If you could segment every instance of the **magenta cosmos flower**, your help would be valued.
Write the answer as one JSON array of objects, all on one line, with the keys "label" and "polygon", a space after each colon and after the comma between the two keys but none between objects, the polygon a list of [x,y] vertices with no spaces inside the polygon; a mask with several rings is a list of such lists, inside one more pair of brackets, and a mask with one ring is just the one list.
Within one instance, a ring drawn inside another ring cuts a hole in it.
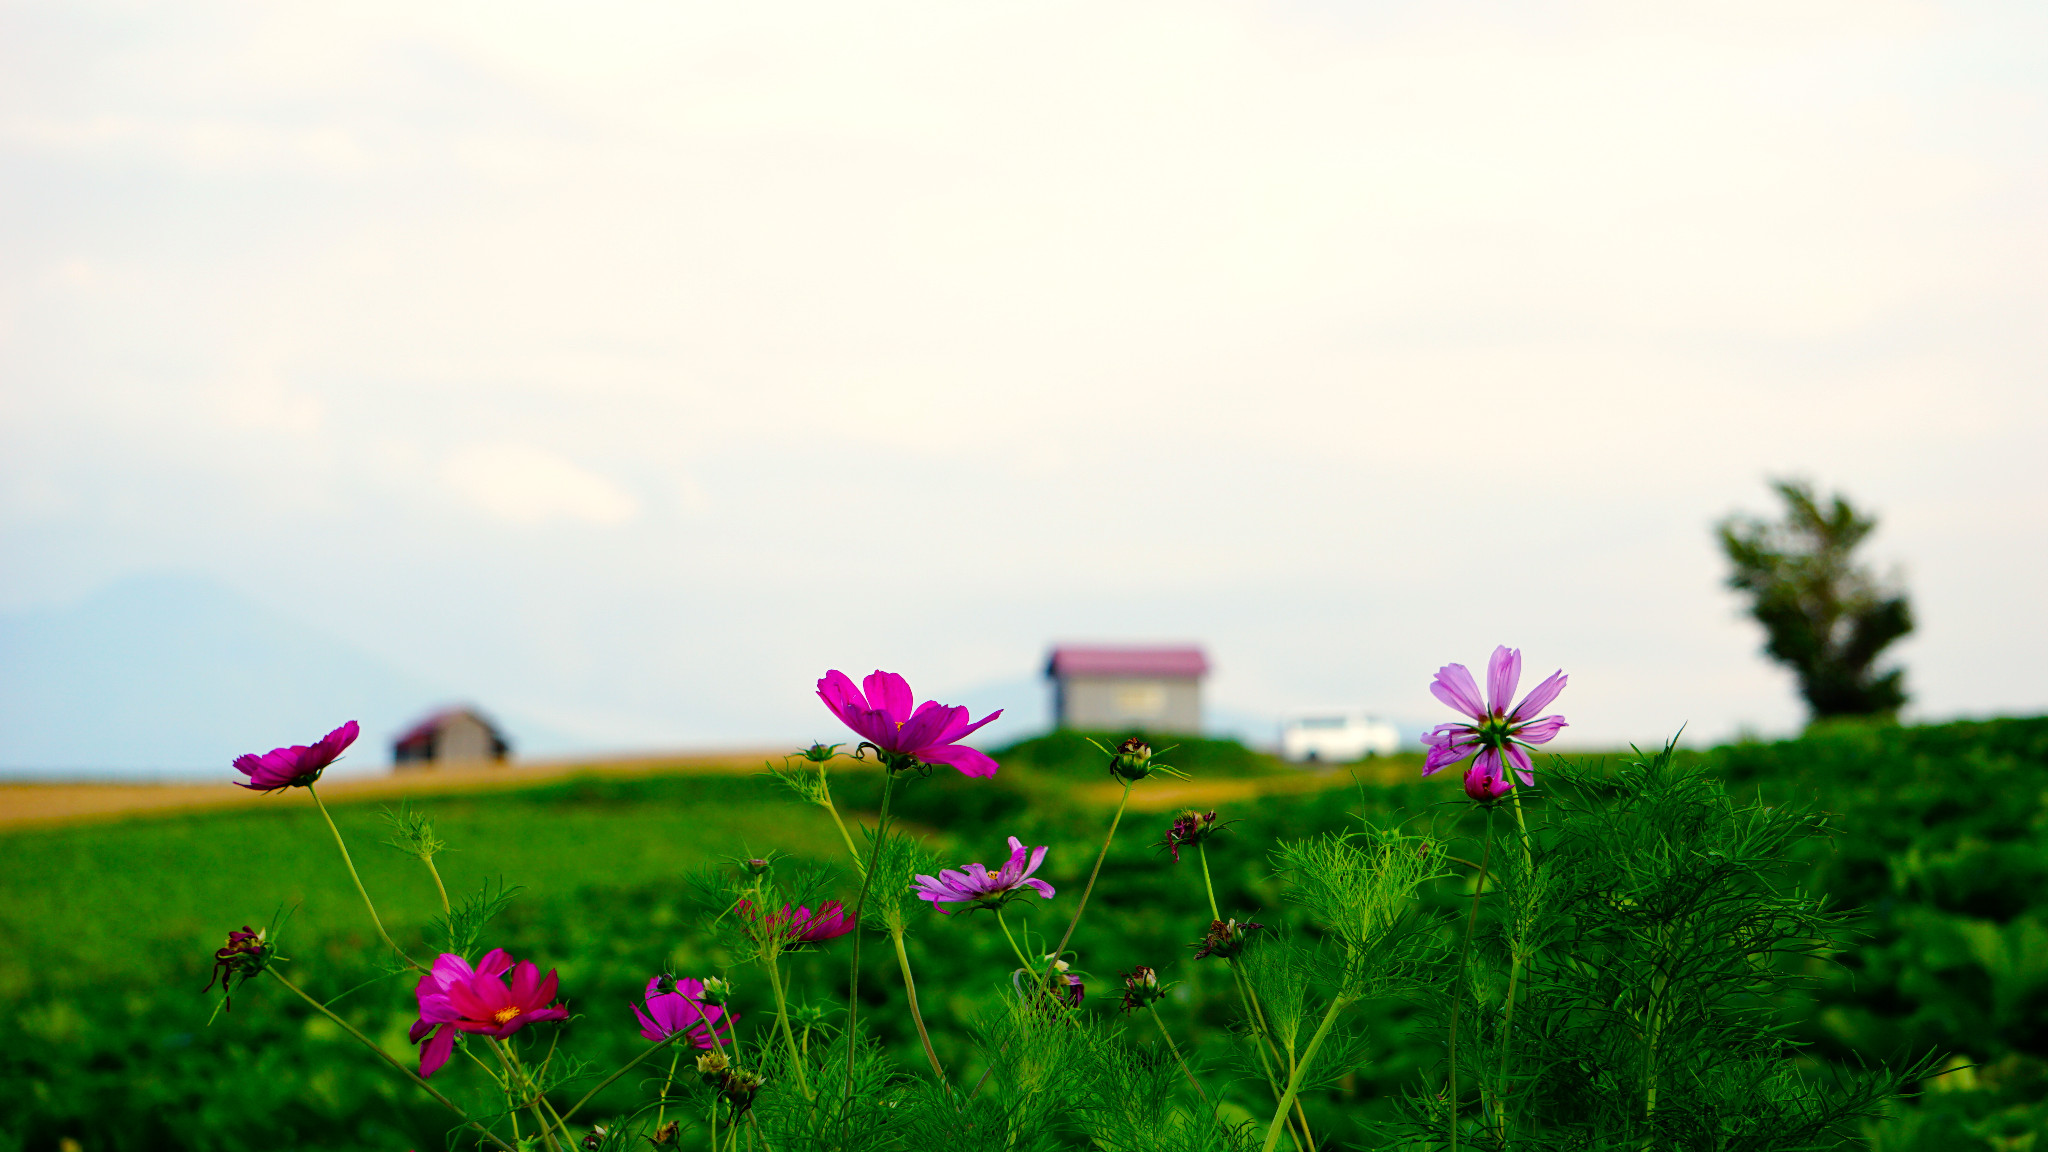
[{"label": "magenta cosmos flower", "polygon": [[232,765],[250,779],[238,786],[267,792],[289,787],[300,787],[312,784],[359,736],[359,725],[352,720],[332,731],[313,745],[281,747],[261,755],[247,754],[237,757]]},{"label": "magenta cosmos flower", "polygon": [[1031,875],[1041,864],[1048,850],[1046,846],[1028,848],[1013,835],[1007,839],[1012,849],[1010,858],[998,872],[992,874],[980,863],[967,864],[964,870],[943,869],[938,877],[919,875],[915,877],[919,898],[930,901],[940,913],[949,914],[954,910],[944,906],[949,903],[997,909],[1031,890],[1044,899],[1054,898],[1055,890],[1050,884]]},{"label": "magenta cosmos flower", "polygon": [[893,759],[951,765],[969,777],[989,777],[998,773],[998,763],[980,751],[957,742],[1001,715],[1001,710],[970,724],[968,708],[943,706],[932,700],[913,707],[915,697],[903,676],[878,670],[867,676],[859,688],[843,671],[831,670],[816,684],[819,697],[845,725],[883,753],[885,762]]},{"label": "magenta cosmos flower", "polygon": [[697,979],[679,978],[674,981],[675,991],[662,993],[663,978],[658,976],[649,981],[644,996],[644,1005],[633,1005],[633,1010],[640,1024],[642,1037],[651,1041],[663,1041],[679,1032],[686,1032],[688,1041],[696,1048],[708,1050],[730,1041],[731,1027],[739,1018],[738,1013],[729,1013],[724,1007],[703,1004],[704,983]]},{"label": "magenta cosmos flower", "polygon": [[[1549,742],[1567,723],[1561,715],[1535,716],[1559,695],[1569,680],[1561,670],[1551,674],[1510,710],[1509,706],[1518,685],[1521,668],[1520,651],[1501,646],[1495,649],[1488,666],[1488,696],[1483,700],[1468,668],[1450,663],[1438,671],[1429,689],[1438,699],[1472,719],[1473,723],[1445,723],[1422,736],[1429,749],[1422,775],[1430,775],[1477,752],[1465,785],[1470,795],[1476,786],[1498,797],[1513,786],[1505,777],[1510,767],[1526,787],[1534,784],[1530,747]],[[1491,784],[1475,784],[1474,776],[1492,780]]]},{"label": "magenta cosmos flower", "polygon": [[817,943],[844,935],[853,930],[853,922],[839,901],[824,902],[815,912],[807,906],[784,905],[780,911],[759,915],[751,901],[740,899],[735,909],[748,920],[757,922],[765,938],[783,940],[785,948],[805,943]]},{"label": "magenta cosmos flower", "polygon": [[[420,1076],[427,1079],[449,1059],[457,1031],[504,1038],[535,1022],[566,1019],[569,1012],[554,1000],[558,981],[553,969],[543,979],[532,962],[515,963],[505,949],[493,949],[473,967],[461,956],[442,953],[415,987],[419,1016],[409,1034],[414,1044],[427,1037],[421,1052]],[[510,970],[509,986],[503,977]]]}]

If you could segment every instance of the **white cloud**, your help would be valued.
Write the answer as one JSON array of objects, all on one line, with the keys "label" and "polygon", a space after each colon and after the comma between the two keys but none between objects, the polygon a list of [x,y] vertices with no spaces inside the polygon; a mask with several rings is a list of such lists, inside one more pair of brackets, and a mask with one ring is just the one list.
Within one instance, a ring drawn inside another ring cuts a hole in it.
[{"label": "white cloud", "polygon": [[441,476],[454,491],[475,507],[514,524],[530,525],[560,518],[605,525],[625,524],[636,517],[640,507],[633,495],[608,479],[587,470],[556,453],[525,444],[501,443],[464,446],[448,454]]}]

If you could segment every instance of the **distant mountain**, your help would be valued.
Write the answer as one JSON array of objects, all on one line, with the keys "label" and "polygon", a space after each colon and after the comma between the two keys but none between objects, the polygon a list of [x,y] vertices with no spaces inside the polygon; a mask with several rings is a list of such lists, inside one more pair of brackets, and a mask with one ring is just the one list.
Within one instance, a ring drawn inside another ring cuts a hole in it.
[{"label": "distant mountain", "polygon": [[[313,740],[349,718],[361,722],[364,735],[336,772],[388,765],[392,737],[433,707],[462,699],[446,686],[425,682],[316,628],[257,603],[226,586],[203,578],[157,576],[125,580],[74,606],[0,616],[0,770],[10,773],[79,772],[188,774],[197,771],[227,772],[235,754]],[[559,734],[531,732],[500,715],[517,749],[528,734],[560,746]]]}]

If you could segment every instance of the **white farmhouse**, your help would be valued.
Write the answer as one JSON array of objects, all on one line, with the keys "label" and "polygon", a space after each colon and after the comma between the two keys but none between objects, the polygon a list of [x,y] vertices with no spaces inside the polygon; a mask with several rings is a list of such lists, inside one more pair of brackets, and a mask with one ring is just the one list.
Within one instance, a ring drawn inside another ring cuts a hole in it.
[{"label": "white farmhouse", "polygon": [[1391,755],[1400,748],[1400,737],[1394,726],[1377,719],[1361,709],[1327,708],[1301,711],[1285,720],[1281,728],[1281,751],[1284,758],[1296,762],[1345,762],[1358,760],[1370,755]]}]

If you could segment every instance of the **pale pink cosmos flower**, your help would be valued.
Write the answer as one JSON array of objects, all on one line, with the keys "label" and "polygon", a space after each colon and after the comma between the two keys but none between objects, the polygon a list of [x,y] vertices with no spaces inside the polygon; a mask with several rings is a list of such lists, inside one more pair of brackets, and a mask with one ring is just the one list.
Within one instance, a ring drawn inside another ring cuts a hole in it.
[{"label": "pale pink cosmos flower", "polygon": [[915,697],[903,676],[878,670],[867,676],[859,687],[842,671],[831,670],[816,684],[819,697],[843,723],[884,754],[882,759],[892,767],[909,765],[892,762],[898,760],[951,765],[969,777],[992,777],[1000,767],[990,756],[957,742],[1003,714],[999,710],[971,724],[969,710],[928,701],[914,707]]},{"label": "pale pink cosmos flower", "polygon": [[1494,796],[1505,794],[1513,784],[1505,778],[1510,768],[1526,787],[1534,784],[1530,747],[1549,742],[1567,723],[1561,715],[1536,716],[1562,692],[1569,678],[1560,670],[1551,674],[1510,710],[1521,672],[1521,652],[1500,645],[1489,660],[1487,696],[1483,699],[1469,670],[1460,664],[1448,664],[1438,671],[1429,689],[1438,699],[1472,719],[1473,723],[1444,723],[1422,736],[1429,749],[1422,774],[1426,777],[1477,752],[1467,777],[1468,795],[1477,787]]},{"label": "pale pink cosmos flower", "polygon": [[1030,891],[1045,899],[1054,898],[1055,890],[1048,882],[1031,877],[1046,856],[1047,846],[1028,848],[1015,836],[1007,839],[1013,853],[998,872],[992,874],[980,863],[967,864],[964,870],[943,869],[937,877],[922,875],[915,876],[918,898],[930,901],[940,913],[949,914],[953,911],[946,904],[967,904],[977,907],[998,908]]}]

